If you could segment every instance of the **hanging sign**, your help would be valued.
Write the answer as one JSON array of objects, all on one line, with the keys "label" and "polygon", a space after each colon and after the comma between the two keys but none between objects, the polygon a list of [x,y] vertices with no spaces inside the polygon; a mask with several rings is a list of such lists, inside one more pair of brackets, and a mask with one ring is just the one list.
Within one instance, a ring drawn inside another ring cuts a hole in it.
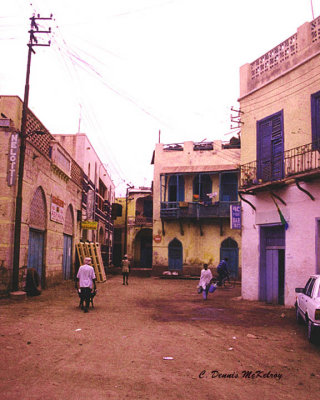
[{"label": "hanging sign", "polygon": [[81,228],[83,229],[92,230],[96,230],[98,226],[98,222],[96,221],[90,221],[86,220],[88,221],[82,221],[81,224]]},{"label": "hanging sign", "polygon": [[52,196],[51,199],[51,210],[50,219],[55,222],[63,224],[64,222],[64,202],[58,198],[54,196]]},{"label": "hanging sign", "polygon": [[12,186],[15,185],[16,175],[17,164],[18,150],[18,144],[19,134],[15,132],[11,134],[10,140],[10,144],[8,158],[8,165],[7,182],[8,186]]},{"label": "hanging sign", "polygon": [[86,214],[86,218],[88,221],[93,220],[94,216],[94,200],[95,202],[94,195],[94,191],[91,189],[90,189],[87,194]]},{"label": "hanging sign", "polygon": [[239,205],[232,205],[231,203],[230,208],[230,228],[233,229],[241,229],[241,206]]}]

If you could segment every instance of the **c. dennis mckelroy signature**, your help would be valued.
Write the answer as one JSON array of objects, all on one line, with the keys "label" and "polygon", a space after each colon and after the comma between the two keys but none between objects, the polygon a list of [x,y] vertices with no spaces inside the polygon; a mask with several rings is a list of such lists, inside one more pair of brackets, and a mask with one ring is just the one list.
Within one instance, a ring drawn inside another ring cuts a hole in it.
[{"label": "c. dennis mckelroy signature", "polygon": [[272,372],[271,370],[267,371],[259,370],[244,370],[240,372],[233,371],[228,373],[217,370],[208,371],[206,370],[202,370],[199,375],[199,379],[208,378],[218,378],[234,379],[241,378],[254,380],[255,379],[271,379],[280,380],[283,376],[283,374],[278,372]]}]

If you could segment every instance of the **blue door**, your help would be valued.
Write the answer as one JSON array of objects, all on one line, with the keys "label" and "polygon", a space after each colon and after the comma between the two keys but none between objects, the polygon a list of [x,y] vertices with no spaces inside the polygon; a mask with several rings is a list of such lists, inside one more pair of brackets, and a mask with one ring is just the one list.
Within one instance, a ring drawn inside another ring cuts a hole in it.
[{"label": "blue door", "polygon": [[238,246],[237,242],[230,238],[228,238],[222,242],[220,250],[220,260],[224,258],[228,258],[228,260],[227,264],[229,272],[231,276],[237,278],[238,276],[238,257],[239,259],[238,250]]},{"label": "blue door", "polygon": [[268,303],[279,304],[284,304],[285,269],[285,228],[282,226],[275,226],[273,227],[261,227],[260,234],[260,275],[259,277],[260,289],[259,299]]},{"label": "blue door", "polygon": [[63,235],[64,239],[63,259],[63,267],[62,265],[63,271],[63,279],[67,280],[71,278],[71,270],[72,250],[72,236],[70,236],[65,234]]},{"label": "blue door", "polygon": [[28,254],[27,268],[35,268],[41,280],[42,275],[43,265],[44,240],[44,232],[31,229],[29,231]]},{"label": "blue door", "polygon": [[183,262],[183,252],[182,245],[180,241],[176,239],[173,239],[169,244],[168,249],[169,269],[170,270],[182,270]]}]

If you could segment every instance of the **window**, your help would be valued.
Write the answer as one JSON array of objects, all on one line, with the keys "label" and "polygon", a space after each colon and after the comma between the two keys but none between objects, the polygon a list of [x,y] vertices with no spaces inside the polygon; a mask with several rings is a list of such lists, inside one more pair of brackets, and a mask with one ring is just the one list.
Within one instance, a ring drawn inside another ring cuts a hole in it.
[{"label": "window", "polygon": [[211,202],[211,198],[207,195],[211,194],[212,190],[212,184],[210,176],[207,174],[199,174],[194,178],[193,185],[193,200],[196,201],[206,201]]},{"label": "window", "polygon": [[220,201],[237,201],[238,199],[238,193],[237,195],[238,187],[238,177],[236,173],[222,173],[220,176]]},{"label": "window", "polygon": [[184,177],[181,175],[173,175],[169,177],[168,188],[168,201],[171,202],[180,201],[184,201]]},{"label": "window", "polygon": [[315,281],[315,279],[312,279],[306,291],[306,295],[310,297],[311,297],[312,292]]},{"label": "window", "polygon": [[320,91],[316,93],[311,95],[311,112],[312,134],[312,144],[313,142],[312,148],[317,150],[320,146]]},{"label": "window", "polygon": [[283,127],[283,112],[281,111],[257,122],[257,178],[263,181],[269,181],[281,179],[283,176],[284,170],[283,166],[284,160]]}]

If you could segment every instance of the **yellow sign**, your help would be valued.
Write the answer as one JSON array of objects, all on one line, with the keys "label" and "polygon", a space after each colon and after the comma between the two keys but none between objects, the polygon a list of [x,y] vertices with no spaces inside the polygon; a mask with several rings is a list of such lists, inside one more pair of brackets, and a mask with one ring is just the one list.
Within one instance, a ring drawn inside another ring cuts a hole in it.
[{"label": "yellow sign", "polygon": [[96,230],[98,225],[98,222],[96,221],[82,221],[81,224],[82,229],[92,230]]}]

